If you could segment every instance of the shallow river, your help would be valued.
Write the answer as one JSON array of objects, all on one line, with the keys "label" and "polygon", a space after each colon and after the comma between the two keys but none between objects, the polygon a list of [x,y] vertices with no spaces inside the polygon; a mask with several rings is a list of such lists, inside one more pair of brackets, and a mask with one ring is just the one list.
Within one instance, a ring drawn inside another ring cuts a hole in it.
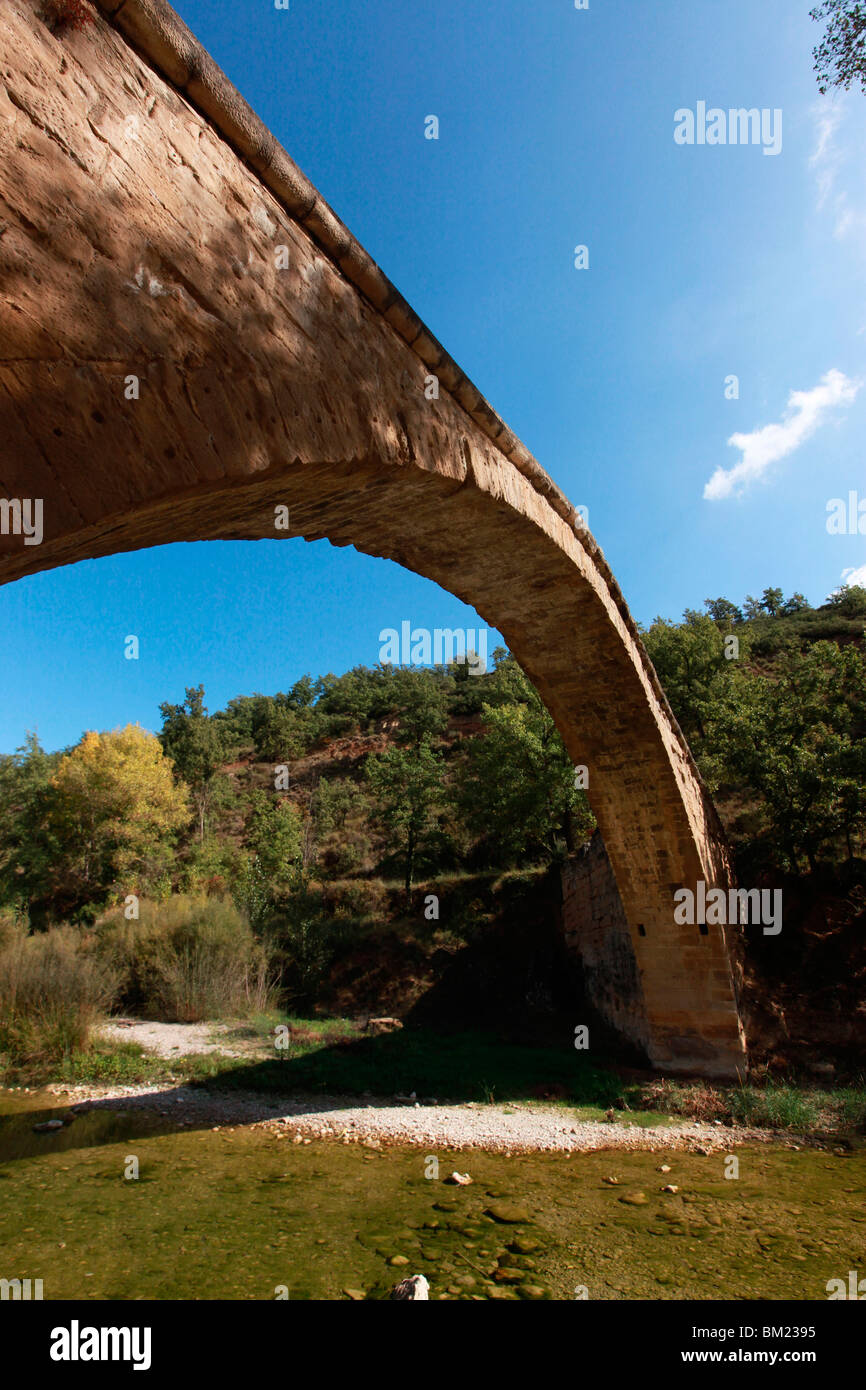
[{"label": "shallow river", "polygon": [[[827,1280],[866,1272],[866,1156],[766,1146],[738,1149],[739,1177],[723,1154],[613,1152],[577,1155],[439,1154],[439,1180],[424,1176],[432,1167],[424,1150],[391,1147],[382,1151],[321,1141],[299,1146],[262,1129],[177,1129],[143,1111],[89,1111],[55,1133],[33,1133],[34,1123],[65,1114],[56,1097],[0,1092],[0,1278],[42,1279],[45,1299],[275,1299],[380,1298],[406,1274],[424,1273],[432,1297],[827,1299]],[[472,1186],[454,1187],[441,1181],[454,1169],[472,1174]]]}]

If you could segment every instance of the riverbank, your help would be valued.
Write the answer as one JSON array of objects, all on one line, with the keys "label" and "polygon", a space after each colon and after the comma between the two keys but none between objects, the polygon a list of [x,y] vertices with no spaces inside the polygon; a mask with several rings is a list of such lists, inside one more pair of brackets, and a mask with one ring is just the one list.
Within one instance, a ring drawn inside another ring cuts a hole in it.
[{"label": "riverbank", "polygon": [[833,1146],[807,1135],[779,1134],[764,1129],[689,1121],[666,1122],[662,1116],[649,1117],[642,1123],[619,1115],[603,1121],[587,1119],[569,1106],[514,1102],[505,1104],[417,1102],[411,1098],[307,1095],[281,1097],[233,1089],[225,1091],[180,1083],[174,1086],[159,1085],[110,1087],[50,1085],[38,1093],[57,1102],[66,1124],[92,1110],[123,1112],[137,1110],[151,1113],[179,1128],[231,1129],[242,1127],[267,1131],[277,1140],[299,1144],[322,1140],[379,1148],[393,1145],[445,1150],[478,1150],[506,1154],[551,1153],[583,1153],[607,1150],[655,1151],[678,1150],[707,1156],[747,1144],[782,1143],[790,1148]]},{"label": "riverbank", "polygon": [[42,1096],[46,1119],[84,1109],[145,1112],[176,1129],[258,1127],[299,1145],[319,1139],[350,1144],[481,1150],[510,1154],[676,1149],[699,1153],[723,1152],[744,1144],[862,1148],[866,1097],[862,1087],[820,1091],[795,1079],[781,1084],[771,1078],[741,1086],[717,1087],[599,1063],[561,1050],[508,1042],[488,1035],[440,1035],[427,1030],[404,1030],[393,1020],[377,1020],[378,1035],[346,1019],[304,1020],[264,1014],[251,1019],[184,1024],[117,1017],[99,1027],[91,1046],[60,1061],[0,1078],[21,1099]]}]

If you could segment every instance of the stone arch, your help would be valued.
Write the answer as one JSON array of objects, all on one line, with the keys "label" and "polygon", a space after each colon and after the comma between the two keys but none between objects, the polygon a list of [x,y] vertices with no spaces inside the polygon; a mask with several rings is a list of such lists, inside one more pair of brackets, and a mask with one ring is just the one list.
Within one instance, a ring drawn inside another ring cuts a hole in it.
[{"label": "stone arch", "polygon": [[[730,1077],[745,1064],[734,972],[724,929],[675,926],[672,893],[681,886],[730,884],[730,864],[716,815],[609,568],[576,511],[466,378],[257,119],[163,0],[99,0],[106,17],[81,32],[52,34],[39,17],[39,0],[9,0],[0,19],[5,74],[0,87],[4,302],[0,314],[0,496],[43,501],[43,538],[34,546],[21,534],[0,534],[0,583],[73,561],[174,541],[273,538],[275,507],[289,506],[290,533],[389,558],[449,589],[501,631],[551,711],[573,759],[590,767],[590,797],[615,874],[638,965],[650,1059],[658,1068]],[[440,383],[438,398],[426,388],[432,373]]]}]

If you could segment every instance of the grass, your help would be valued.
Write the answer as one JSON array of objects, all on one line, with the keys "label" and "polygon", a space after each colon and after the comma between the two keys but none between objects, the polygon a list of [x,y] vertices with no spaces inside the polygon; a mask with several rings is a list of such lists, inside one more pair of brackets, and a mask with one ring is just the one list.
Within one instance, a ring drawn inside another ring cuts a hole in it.
[{"label": "grass", "polygon": [[317,1040],[323,1042],[359,1036],[358,1026],[352,1020],[340,1018],[324,1018],[306,1019],[284,1012],[275,1010],[254,1015],[249,1021],[247,1036],[274,1039],[276,1027],[288,1026],[293,1038],[306,1041]]},{"label": "grass", "polygon": [[98,1042],[88,1050],[77,1052],[66,1058],[61,1065],[61,1078],[72,1083],[83,1084],[118,1084],[129,1085],[164,1082],[169,1074],[180,1075],[174,1063],[147,1053],[138,1044],[121,1042]]},{"label": "grass", "polygon": [[769,1082],[761,1089],[745,1086],[729,1093],[729,1103],[732,1115],[737,1122],[758,1127],[785,1130],[807,1130],[817,1127],[820,1121],[820,1110],[814,1098],[793,1086]]}]

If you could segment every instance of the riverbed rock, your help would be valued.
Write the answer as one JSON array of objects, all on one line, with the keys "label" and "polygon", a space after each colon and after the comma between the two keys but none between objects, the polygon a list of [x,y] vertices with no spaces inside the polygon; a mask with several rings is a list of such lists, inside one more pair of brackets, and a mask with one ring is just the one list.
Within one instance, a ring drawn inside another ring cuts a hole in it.
[{"label": "riverbed rock", "polygon": [[520,1255],[528,1255],[539,1249],[540,1242],[532,1237],[522,1235],[518,1235],[509,1243],[509,1249],[513,1252]]},{"label": "riverbed rock", "polygon": [[522,1224],[532,1222],[533,1218],[526,1209],[509,1202],[494,1202],[486,1209],[485,1214],[500,1224]]}]

